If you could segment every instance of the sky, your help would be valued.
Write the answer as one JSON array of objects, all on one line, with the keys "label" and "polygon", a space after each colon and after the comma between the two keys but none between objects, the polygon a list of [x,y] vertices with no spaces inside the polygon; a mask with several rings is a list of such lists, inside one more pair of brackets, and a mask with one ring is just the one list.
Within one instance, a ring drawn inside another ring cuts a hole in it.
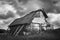
[{"label": "sky", "polygon": [[[15,18],[13,17],[18,16],[18,18],[27,14],[32,11],[44,8],[44,9],[46,12],[47,13],[58,13],[56,14],[60,13],[60,0],[0,0],[2,1],[6,1],[10,3],[11,5],[15,5],[14,6],[17,11],[17,13],[15,14],[11,12],[10,12],[6,15],[0,15],[0,20],[3,19],[8,20],[9,20],[8,22],[7,20],[4,25],[9,23],[11,20],[11,19],[10,20],[8,19],[11,18]],[[4,27],[3,26],[3,28],[4,28]]]}]

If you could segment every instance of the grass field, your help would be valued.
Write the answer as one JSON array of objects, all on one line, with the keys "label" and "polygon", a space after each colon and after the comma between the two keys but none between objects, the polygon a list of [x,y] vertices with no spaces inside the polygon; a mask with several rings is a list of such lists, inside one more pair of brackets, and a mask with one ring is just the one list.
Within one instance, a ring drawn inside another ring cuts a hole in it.
[{"label": "grass field", "polygon": [[6,33],[4,34],[0,34],[0,40],[60,40],[60,31],[59,33],[60,29],[56,29],[58,30],[50,30],[44,31],[38,34],[34,35],[22,36],[19,35],[15,37],[7,34]]}]

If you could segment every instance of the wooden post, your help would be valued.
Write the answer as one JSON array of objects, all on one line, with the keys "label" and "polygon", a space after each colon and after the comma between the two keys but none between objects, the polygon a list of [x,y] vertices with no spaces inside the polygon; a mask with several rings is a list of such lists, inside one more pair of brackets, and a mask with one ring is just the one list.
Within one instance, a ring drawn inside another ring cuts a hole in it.
[{"label": "wooden post", "polygon": [[17,36],[22,29],[23,29],[24,25],[21,26],[23,27],[18,26],[16,30],[13,34],[15,36]]}]

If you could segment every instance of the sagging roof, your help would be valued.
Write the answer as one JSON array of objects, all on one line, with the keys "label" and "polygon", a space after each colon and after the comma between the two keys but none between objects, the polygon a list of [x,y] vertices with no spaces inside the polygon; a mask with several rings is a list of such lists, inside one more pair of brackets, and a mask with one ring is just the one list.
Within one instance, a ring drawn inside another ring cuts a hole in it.
[{"label": "sagging roof", "polygon": [[37,12],[41,11],[46,19],[48,17],[44,11],[45,10],[40,9],[39,10],[33,11],[23,17],[17,19],[12,22],[9,26],[11,26],[21,24],[30,24],[35,16],[36,12]]}]

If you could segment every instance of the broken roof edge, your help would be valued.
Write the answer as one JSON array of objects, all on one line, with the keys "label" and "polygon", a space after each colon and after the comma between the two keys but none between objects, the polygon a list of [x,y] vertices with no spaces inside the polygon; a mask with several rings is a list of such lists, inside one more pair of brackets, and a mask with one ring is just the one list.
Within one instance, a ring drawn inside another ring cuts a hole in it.
[{"label": "broken roof edge", "polygon": [[[40,12],[41,11],[45,17],[45,15],[46,15],[44,10],[40,9],[38,9],[38,10],[30,12],[30,13],[25,15],[20,18],[15,19],[9,26],[11,26],[21,24],[30,24],[35,16],[36,12]],[[47,18],[46,16],[45,18]]]}]

